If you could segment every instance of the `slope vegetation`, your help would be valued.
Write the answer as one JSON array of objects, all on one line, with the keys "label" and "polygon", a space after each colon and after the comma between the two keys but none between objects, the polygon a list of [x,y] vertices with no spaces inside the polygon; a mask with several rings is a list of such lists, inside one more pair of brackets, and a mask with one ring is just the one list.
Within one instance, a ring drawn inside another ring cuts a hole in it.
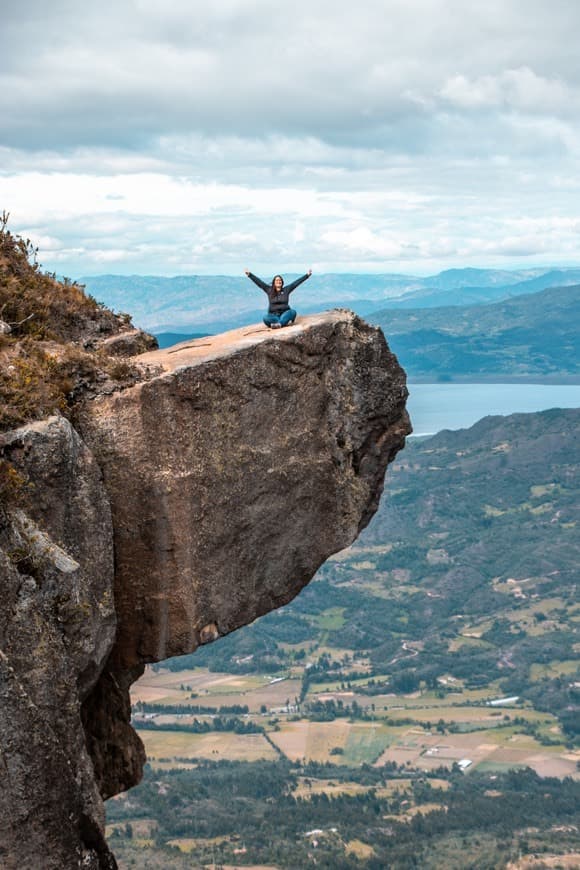
[{"label": "slope vegetation", "polygon": [[580,377],[580,335],[577,325],[580,320],[580,285],[548,289],[494,304],[395,311],[388,309],[376,312],[369,316],[370,321],[382,327],[411,377],[452,378],[460,376],[479,377],[526,377],[565,376]]},{"label": "slope vegetation", "polygon": [[[130,317],[114,314],[85,292],[82,286],[68,280],[58,281],[54,275],[42,271],[36,261],[36,252],[30,242],[12,234],[7,227],[7,214],[3,215],[0,226],[0,430],[43,417],[56,411],[68,412],[83,392],[105,386],[110,389],[135,382],[138,373],[126,363],[114,358],[113,347],[106,348],[106,341],[117,334],[131,331]],[[151,337],[143,342],[143,348],[155,345]]]}]

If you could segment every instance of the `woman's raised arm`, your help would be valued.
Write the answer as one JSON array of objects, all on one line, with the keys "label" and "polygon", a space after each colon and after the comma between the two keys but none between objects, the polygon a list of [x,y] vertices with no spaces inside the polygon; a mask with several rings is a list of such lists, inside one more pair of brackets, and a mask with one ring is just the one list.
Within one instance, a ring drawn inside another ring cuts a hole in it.
[{"label": "woman's raised arm", "polygon": [[245,275],[251,279],[256,285],[266,292],[270,291],[270,285],[269,285],[261,279],[256,276],[248,270],[245,270]]},{"label": "woman's raised arm", "polygon": [[312,269],[309,269],[307,273],[290,284],[285,287],[286,291],[289,293],[293,291],[298,286],[309,278],[312,274]]}]

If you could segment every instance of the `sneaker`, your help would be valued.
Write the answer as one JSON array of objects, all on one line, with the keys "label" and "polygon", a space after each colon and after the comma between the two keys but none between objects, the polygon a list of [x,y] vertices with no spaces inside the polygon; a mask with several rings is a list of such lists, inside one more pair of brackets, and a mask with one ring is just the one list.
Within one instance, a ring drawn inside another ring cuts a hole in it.
[{"label": "sneaker", "polygon": [[273,329],[278,329],[282,327],[282,324],[280,323],[273,323],[270,328]]}]

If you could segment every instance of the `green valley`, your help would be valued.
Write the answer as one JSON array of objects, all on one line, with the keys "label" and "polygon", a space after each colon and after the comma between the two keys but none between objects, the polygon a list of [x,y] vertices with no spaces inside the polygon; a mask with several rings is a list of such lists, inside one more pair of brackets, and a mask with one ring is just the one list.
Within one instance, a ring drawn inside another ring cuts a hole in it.
[{"label": "green valley", "polygon": [[[476,867],[502,867],[522,854],[580,852],[580,602],[577,590],[580,441],[580,411],[553,410],[536,414],[484,418],[472,428],[411,441],[388,475],[388,491],[374,520],[352,547],[330,559],[296,601],[196,653],[152,667],[134,688],[134,721],[146,746],[150,764],[143,784],[109,804],[109,824],[122,867],[200,866],[218,861],[228,866],[301,867],[314,861],[321,867],[463,867],[466,853]],[[538,794],[552,794],[550,806],[537,817]],[[250,796],[249,782],[261,782]]]}]

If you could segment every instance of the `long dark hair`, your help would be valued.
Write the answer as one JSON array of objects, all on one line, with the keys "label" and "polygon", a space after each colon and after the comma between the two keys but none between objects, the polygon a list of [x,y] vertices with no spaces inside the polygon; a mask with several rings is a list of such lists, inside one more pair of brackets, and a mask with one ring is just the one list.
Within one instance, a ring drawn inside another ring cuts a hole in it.
[{"label": "long dark hair", "polygon": [[284,286],[284,280],[282,276],[280,275],[275,275],[272,280],[271,287],[272,291],[277,292],[275,286],[275,282],[276,278],[280,278],[282,282],[282,286],[280,289],[280,293]]}]

